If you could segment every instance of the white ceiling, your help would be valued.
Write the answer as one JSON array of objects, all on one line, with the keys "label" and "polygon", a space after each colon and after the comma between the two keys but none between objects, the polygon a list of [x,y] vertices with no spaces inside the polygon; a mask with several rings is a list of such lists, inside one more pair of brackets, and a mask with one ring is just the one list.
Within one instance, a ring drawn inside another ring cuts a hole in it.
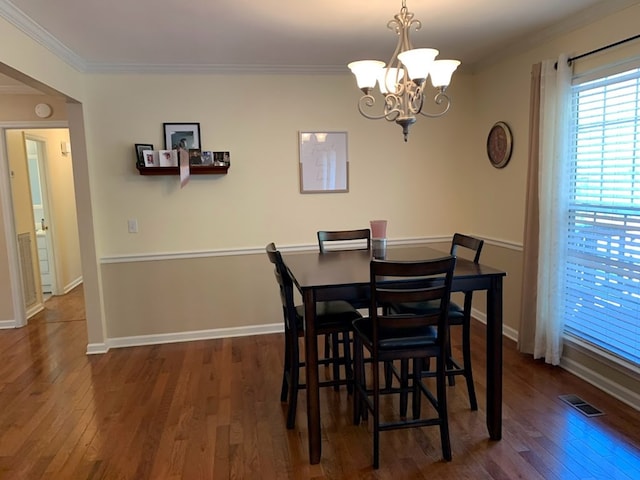
[{"label": "white ceiling", "polygon": [[[0,0],[0,14],[82,71],[242,70],[303,71],[346,71],[348,61],[369,58],[387,61],[395,48],[396,36],[385,24],[400,10],[402,0],[48,0]],[[414,47],[431,47],[440,49],[440,58],[458,58],[467,69],[517,46],[539,41],[551,32],[578,26],[608,12],[636,2],[628,0],[406,0],[408,8],[422,24],[422,30],[411,33]]]}]

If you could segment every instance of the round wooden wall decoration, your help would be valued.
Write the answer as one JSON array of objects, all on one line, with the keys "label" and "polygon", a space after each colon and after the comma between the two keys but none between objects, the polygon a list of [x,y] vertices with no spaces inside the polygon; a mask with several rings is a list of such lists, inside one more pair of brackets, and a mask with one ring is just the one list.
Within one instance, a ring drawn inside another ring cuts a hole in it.
[{"label": "round wooden wall decoration", "polygon": [[513,144],[512,136],[510,128],[505,122],[499,121],[493,125],[489,132],[487,139],[487,154],[492,165],[496,168],[504,168],[508,163],[511,157]]}]

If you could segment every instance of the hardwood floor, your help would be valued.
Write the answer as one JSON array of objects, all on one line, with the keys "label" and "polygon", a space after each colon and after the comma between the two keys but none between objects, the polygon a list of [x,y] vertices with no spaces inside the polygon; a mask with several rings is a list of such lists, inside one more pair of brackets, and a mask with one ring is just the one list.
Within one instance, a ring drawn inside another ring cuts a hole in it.
[{"label": "hardwood floor", "polygon": [[[81,287],[67,296],[47,301],[47,308],[21,329],[0,331],[0,480],[9,479],[327,479],[553,479],[572,480],[613,479],[631,480],[640,478],[640,414],[561,369],[548,366],[519,354],[511,341],[505,340],[503,439],[498,442],[488,440],[484,420],[485,388],[483,358],[484,326],[473,323],[476,384],[480,411],[470,412],[464,382],[448,388],[453,462],[442,462],[437,428],[401,430],[381,433],[381,467],[377,472],[371,469],[371,434],[367,424],[351,425],[351,398],[343,387],[339,393],[327,388],[321,391],[323,454],[320,465],[308,465],[304,391],[301,395],[295,430],[285,429],[285,406],[279,402],[283,347],[281,334],[118,349],[103,355],[86,356],[86,338]],[[562,402],[557,395],[575,393],[606,413],[602,416],[589,418]],[[397,410],[397,403],[383,403],[388,412]]]}]

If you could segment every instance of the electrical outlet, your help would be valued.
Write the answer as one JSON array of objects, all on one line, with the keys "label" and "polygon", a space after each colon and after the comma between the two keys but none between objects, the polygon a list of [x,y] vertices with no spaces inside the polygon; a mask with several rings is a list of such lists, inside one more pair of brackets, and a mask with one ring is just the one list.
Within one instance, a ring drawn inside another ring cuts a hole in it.
[{"label": "electrical outlet", "polygon": [[138,233],[138,224],[137,219],[129,219],[128,222],[128,232],[131,233]]}]

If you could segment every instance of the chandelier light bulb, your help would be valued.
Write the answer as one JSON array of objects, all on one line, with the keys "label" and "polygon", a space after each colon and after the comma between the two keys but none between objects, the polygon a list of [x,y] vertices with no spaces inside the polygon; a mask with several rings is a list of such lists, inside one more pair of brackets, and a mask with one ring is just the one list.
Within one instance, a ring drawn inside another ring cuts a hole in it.
[{"label": "chandelier light bulb", "polygon": [[450,83],[452,75],[460,64],[460,62],[456,60],[435,60],[431,67],[431,81],[433,86],[437,88],[446,88]]},{"label": "chandelier light bulb", "polygon": [[348,64],[348,67],[356,77],[358,88],[366,92],[374,87],[379,76],[379,73],[385,66],[384,62],[373,60],[362,60],[360,61],[355,61]]},{"label": "chandelier light bulb", "polygon": [[439,52],[438,50],[429,48],[421,48],[404,51],[398,54],[398,58],[406,68],[408,72],[408,77],[412,80],[421,83],[425,80],[429,74],[431,66]]}]

